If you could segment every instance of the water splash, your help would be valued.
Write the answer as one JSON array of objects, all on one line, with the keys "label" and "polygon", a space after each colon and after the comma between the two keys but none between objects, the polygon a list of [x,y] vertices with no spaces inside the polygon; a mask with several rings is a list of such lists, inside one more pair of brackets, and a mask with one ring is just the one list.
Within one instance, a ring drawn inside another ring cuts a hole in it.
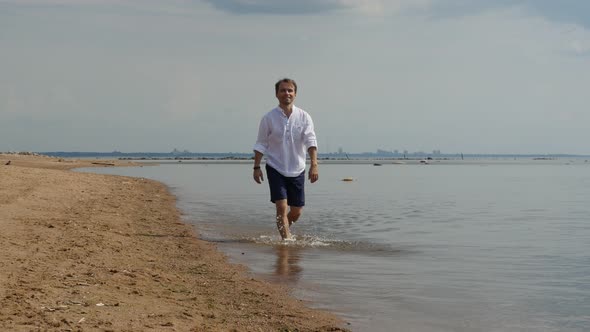
[{"label": "water splash", "polygon": [[352,253],[363,254],[374,256],[387,256],[405,254],[409,254],[418,252],[417,248],[408,247],[407,245],[402,247],[391,244],[357,240],[345,240],[331,237],[328,235],[306,234],[299,234],[293,235],[294,240],[284,240],[277,234],[226,234],[214,234],[208,233],[207,235],[201,234],[201,239],[209,242],[229,244],[239,244],[276,247],[279,246],[287,246],[292,248],[311,249],[318,249]]},{"label": "water splash", "polygon": [[271,246],[282,245],[296,247],[326,247],[331,245],[336,241],[326,239],[318,236],[312,235],[293,235],[291,239],[282,239],[278,236],[260,235],[256,236],[247,238],[248,241],[252,243],[266,245],[273,245]]}]

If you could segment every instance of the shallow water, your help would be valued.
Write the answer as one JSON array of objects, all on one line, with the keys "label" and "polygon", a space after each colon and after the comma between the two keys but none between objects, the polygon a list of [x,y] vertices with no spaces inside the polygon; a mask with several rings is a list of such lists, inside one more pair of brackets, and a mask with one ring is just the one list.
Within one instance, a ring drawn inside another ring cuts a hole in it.
[{"label": "shallow water", "polygon": [[[434,162],[428,165],[413,164],[373,166],[369,164],[322,164],[320,170],[320,181],[307,187],[307,203],[302,217],[292,229],[298,241],[284,244],[279,238],[274,223],[274,207],[269,201],[267,184],[256,185],[251,178],[251,165],[239,163],[172,163],[149,167],[96,169],[90,171],[152,178],[166,183],[179,198],[179,205],[187,221],[195,223],[204,239],[215,242],[235,262],[246,264],[259,277],[290,285],[295,295],[318,307],[338,313],[357,331],[590,331],[590,174],[590,163],[581,160],[521,161]],[[353,182],[340,181],[346,177],[353,177]]]}]

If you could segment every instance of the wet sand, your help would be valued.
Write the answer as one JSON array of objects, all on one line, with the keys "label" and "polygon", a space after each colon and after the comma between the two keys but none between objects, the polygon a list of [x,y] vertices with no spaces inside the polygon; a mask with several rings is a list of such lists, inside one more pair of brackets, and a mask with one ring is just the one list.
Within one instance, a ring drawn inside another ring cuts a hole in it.
[{"label": "wet sand", "polygon": [[76,167],[130,165],[125,161],[66,160],[40,156],[0,155],[0,319],[0,330],[21,331],[47,330],[52,331],[343,331],[346,324],[332,314],[310,308],[302,301],[290,297],[287,288],[252,278],[244,267],[230,264],[213,244],[199,240],[193,227],[182,222],[174,198],[163,184],[144,179],[77,173],[68,170]]}]

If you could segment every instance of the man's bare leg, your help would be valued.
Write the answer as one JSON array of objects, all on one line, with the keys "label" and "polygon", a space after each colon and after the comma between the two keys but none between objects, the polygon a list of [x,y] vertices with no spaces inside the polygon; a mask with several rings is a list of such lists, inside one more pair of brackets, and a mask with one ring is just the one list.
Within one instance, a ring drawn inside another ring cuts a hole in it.
[{"label": "man's bare leg", "polygon": [[301,215],[302,209],[302,207],[295,207],[291,206],[289,210],[289,214],[287,215],[289,227],[290,226],[298,220]]},{"label": "man's bare leg", "polygon": [[279,200],[275,201],[276,209],[276,221],[278,229],[282,239],[290,239],[291,235],[289,227],[288,210],[287,199]]}]

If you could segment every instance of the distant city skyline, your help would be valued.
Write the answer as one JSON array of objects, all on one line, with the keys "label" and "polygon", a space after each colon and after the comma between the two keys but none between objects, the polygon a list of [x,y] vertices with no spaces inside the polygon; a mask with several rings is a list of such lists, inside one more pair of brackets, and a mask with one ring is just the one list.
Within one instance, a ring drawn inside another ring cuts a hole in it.
[{"label": "distant city skyline", "polygon": [[590,138],[587,88],[590,84],[590,1],[514,0],[371,0],[359,1],[337,0],[300,1],[234,0],[221,1],[205,0],[0,0],[0,151],[172,151],[173,147],[202,152],[228,151],[251,152],[260,117],[275,106],[274,83],[282,77],[292,77],[300,84],[296,105],[308,111],[314,119],[320,152],[339,151],[359,152],[380,150],[439,151],[450,153],[519,154],[590,154]]},{"label": "distant city skyline", "polygon": [[[252,152],[226,151],[209,152],[182,150],[174,148],[172,151],[120,151],[116,150],[112,151],[10,151],[0,151],[2,153],[28,154],[30,153],[64,157],[138,157],[142,156],[177,157],[186,157],[213,156],[217,158],[233,157],[246,158],[254,157]],[[338,158],[359,157],[382,157],[403,158],[401,157],[414,158],[430,157],[437,158],[451,158],[481,156],[486,156],[493,157],[497,156],[512,157],[516,156],[529,157],[566,157],[570,156],[585,157],[590,157],[590,154],[540,154],[536,153],[506,154],[465,153],[461,152],[443,152],[439,150],[434,150],[430,152],[424,151],[411,151],[405,150],[401,151],[397,150],[391,151],[378,149],[374,151],[352,152],[348,152],[340,149],[337,151],[328,152],[324,151],[319,153],[320,157],[325,158],[330,158],[334,157]]]}]

